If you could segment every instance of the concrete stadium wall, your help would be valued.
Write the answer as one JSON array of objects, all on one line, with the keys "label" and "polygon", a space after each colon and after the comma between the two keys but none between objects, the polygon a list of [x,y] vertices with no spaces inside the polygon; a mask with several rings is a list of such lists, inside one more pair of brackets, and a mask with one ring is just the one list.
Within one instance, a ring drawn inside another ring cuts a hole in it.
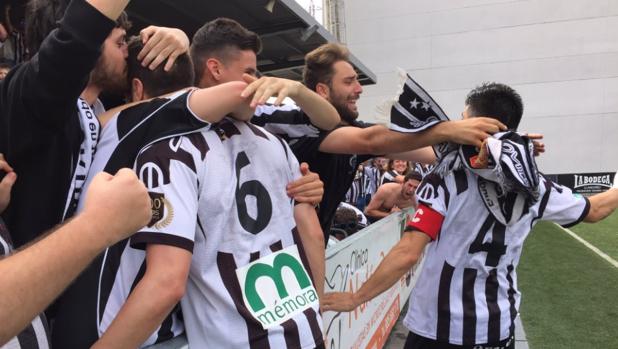
[{"label": "concrete stadium wall", "polygon": [[526,110],[519,130],[544,133],[548,152],[537,160],[544,173],[601,172],[618,170],[618,38],[618,0],[346,0],[345,4],[347,44],[355,55],[378,76],[378,84],[365,87],[360,102],[361,118],[371,120],[376,105],[394,93],[395,78],[394,67],[404,68],[425,87],[452,118],[458,118],[463,108],[463,101],[468,91],[483,81],[494,81],[509,84],[522,94]]}]

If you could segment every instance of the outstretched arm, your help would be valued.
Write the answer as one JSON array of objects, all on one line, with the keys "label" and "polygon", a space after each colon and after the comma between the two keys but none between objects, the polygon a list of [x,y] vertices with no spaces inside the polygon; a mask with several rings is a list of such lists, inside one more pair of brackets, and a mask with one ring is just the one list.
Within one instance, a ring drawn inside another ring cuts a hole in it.
[{"label": "outstretched arm", "polygon": [[397,153],[387,154],[386,157],[391,159],[402,160],[417,162],[424,164],[432,164],[436,162],[436,155],[432,147],[427,146],[422,148],[401,153]]},{"label": "outstretched arm", "polygon": [[84,211],[73,219],[36,243],[0,261],[0,324],[0,346],[13,337],[50,303],[55,299],[64,288],[106,247],[127,237],[149,221],[151,216],[150,201],[145,187],[131,170],[122,169],[114,176],[104,173],[97,174],[88,189]]},{"label": "outstretched arm", "polygon": [[254,109],[249,106],[249,99],[241,96],[241,93],[248,84],[238,81],[221,84],[208,88],[201,89],[194,91],[189,99],[189,106],[196,115],[203,120],[212,123],[218,122],[228,114],[232,114],[236,119],[246,121],[250,119],[253,115]]},{"label": "outstretched arm", "polygon": [[597,194],[589,197],[590,209],[588,214],[583,221],[592,223],[597,222],[605,218],[611,214],[618,206],[618,172],[614,178],[614,183],[612,188],[602,193]]},{"label": "outstretched arm", "polygon": [[252,108],[263,104],[272,96],[277,96],[274,105],[280,105],[286,97],[293,99],[296,103],[309,118],[312,124],[324,130],[331,130],[337,126],[340,122],[340,118],[338,113],[331,103],[306,87],[301,82],[286,79],[271,77],[263,77],[256,80],[256,78],[244,73],[243,78],[249,85],[242,94],[246,97],[253,95],[251,103]]},{"label": "outstretched arm", "polygon": [[301,203],[294,206],[294,216],[298,230],[301,239],[311,268],[314,284],[319,297],[321,300],[324,290],[325,262],[324,235],[320,226],[315,209],[309,204]]},{"label": "outstretched arm", "polygon": [[496,119],[478,117],[462,120],[442,122],[424,131],[416,133],[404,133],[392,131],[381,125],[377,125],[363,129],[355,127],[342,127],[332,131],[320,145],[320,151],[331,153],[350,154],[391,154],[405,152],[448,141],[461,144],[468,144],[480,147],[483,140],[492,134],[507,128]]},{"label": "outstretched arm", "polygon": [[324,311],[351,311],[361,304],[366,302],[374,298],[394,285],[419,259],[426,245],[430,242],[430,238],[425,234],[417,231],[405,232],[400,241],[393,248],[379,265],[375,272],[361,287],[356,293],[344,292],[327,293],[323,298],[322,307]]},{"label": "outstretched arm", "polygon": [[[215,123],[221,121],[225,116],[230,115],[239,120],[248,121],[253,115],[254,109],[249,106],[249,99],[239,96],[247,84],[243,82],[229,82],[219,85],[202,89],[198,89],[191,94],[188,103],[191,110],[199,119],[211,123]],[[151,99],[129,103],[119,106],[109,110],[102,114],[98,118],[103,127],[117,114],[122,111],[135,105],[149,101]]]}]

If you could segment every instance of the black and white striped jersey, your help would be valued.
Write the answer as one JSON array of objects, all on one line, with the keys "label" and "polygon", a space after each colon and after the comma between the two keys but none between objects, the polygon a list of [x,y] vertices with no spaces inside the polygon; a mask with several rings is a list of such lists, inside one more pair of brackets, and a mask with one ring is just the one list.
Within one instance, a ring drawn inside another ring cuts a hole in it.
[{"label": "black and white striped jersey", "polygon": [[384,185],[383,184],[396,182],[396,177],[402,175],[397,172],[398,171],[392,170],[388,170],[390,171],[385,171],[381,178],[380,183],[380,185]]},{"label": "black and white striped jersey", "polygon": [[364,183],[364,193],[370,195],[374,195],[377,190],[380,184],[381,175],[380,174],[380,170],[372,165],[364,167],[363,171]]},{"label": "black and white striped jersey", "polygon": [[310,278],[310,269],[294,222],[293,203],[285,191],[286,184],[300,176],[298,162],[285,142],[257,126],[247,123],[226,119],[209,130],[164,140],[154,144],[141,152],[136,161],[136,171],[149,190],[153,204],[153,218],[150,224],[131,238],[131,247],[142,248],[151,243],[173,245],[193,252],[185,296],[181,302],[189,346],[196,348],[313,348],[323,342],[317,295]]},{"label": "black and white striped jersey", "polygon": [[[39,316],[35,317],[27,327],[15,337],[11,339],[4,345],[0,347],[0,349],[47,349],[50,347],[49,342],[49,331],[44,314],[40,314]],[[0,258],[8,255],[12,252],[13,248],[8,230],[1,217],[0,218]]]},{"label": "black and white striped jersey", "polygon": [[423,231],[436,239],[427,246],[422,273],[410,297],[410,305],[404,323],[411,331],[421,336],[458,345],[491,344],[508,338],[513,335],[515,319],[520,303],[516,271],[525,239],[537,220],[548,220],[566,226],[578,223],[587,215],[589,204],[587,199],[573,195],[570,189],[556,184],[541,176],[539,200],[534,203],[515,200],[516,194],[508,194],[496,202],[509,223],[505,225],[496,220],[485,205],[482,196],[487,191],[485,186],[491,184],[466,169],[453,172],[442,178],[434,174],[427,175],[417,190],[417,196],[420,204],[414,219],[409,223],[412,229]]},{"label": "black and white striped jersey", "polygon": [[[111,119],[102,131],[95,156],[85,186],[86,191],[95,174],[103,170],[114,175],[122,167],[133,167],[140,150],[162,139],[167,139],[194,132],[202,128],[208,128],[209,124],[202,121],[192,114],[187,105],[188,96],[192,92],[180,91],[169,96],[136,105],[122,111]],[[96,321],[99,336],[105,332],[115,318],[131,292],[142,278],[145,271],[145,251],[131,248],[128,240],[124,240],[106,250],[85,272],[96,275],[87,279],[98,281],[96,285],[87,284],[80,278],[75,286],[79,288],[79,299],[73,299],[74,303],[83,307],[84,318],[79,321]],[[180,305],[178,305],[159,327],[141,346],[146,346],[170,339],[184,332],[184,327],[179,313]],[[84,201],[80,199],[78,206],[78,212],[82,210]]]},{"label": "black and white striped jersey", "polygon": [[[272,106],[267,106],[258,107],[251,123],[263,127],[268,131],[281,137],[286,140],[299,161],[308,163],[312,171],[317,172],[324,183],[324,195],[318,209],[318,217],[323,231],[327,240],[337,207],[345,199],[345,195],[352,183],[359,165],[374,156],[367,154],[342,154],[324,153],[319,150],[322,141],[329,136],[330,131],[321,130],[312,125],[310,119],[296,105]],[[373,126],[372,124],[356,121],[348,126],[365,128]]]}]

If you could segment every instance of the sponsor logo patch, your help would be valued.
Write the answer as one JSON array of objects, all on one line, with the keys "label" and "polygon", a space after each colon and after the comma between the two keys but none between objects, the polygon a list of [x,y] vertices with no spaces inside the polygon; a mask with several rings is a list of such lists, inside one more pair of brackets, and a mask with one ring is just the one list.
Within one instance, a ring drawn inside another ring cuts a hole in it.
[{"label": "sponsor logo patch", "polygon": [[292,246],[259,259],[236,270],[236,274],[240,284],[243,295],[243,300],[247,308],[253,317],[260,322],[265,330],[281,324],[307,309],[319,306],[317,294],[310,277],[303,265],[296,244]]},{"label": "sponsor logo patch", "polygon": [[151,199],[151,203],[152,217],[150,221],[147,226],[150,227],[154,227],[158,229],[164,228],[170,224],[173,219],[174,215],[174,211],[173,207],[169,201],[165,199],[164,194],[158,193],[148,192]]}]

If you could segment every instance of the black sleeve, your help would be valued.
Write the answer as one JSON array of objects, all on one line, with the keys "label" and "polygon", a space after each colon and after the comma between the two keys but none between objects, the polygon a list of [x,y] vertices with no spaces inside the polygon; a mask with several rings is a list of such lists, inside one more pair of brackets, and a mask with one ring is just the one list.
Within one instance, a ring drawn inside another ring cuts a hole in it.
[{"label": "black sleeve", "polygon": [[288,139],[288,143],[294,154],[297,158],[299,162],[307,162],[312,163],[318,156],[319,152],[319,148],[324,138],[329,134],[325,132],[321,132],[318,136],[314,137],[307,136],[298,138]]},{"label": "black sleeve", "polygon": [[53,30],[43,42],[39,51],[31,60],[17,67],[2,85],[3,118],[10,118],[9,124],[13,132],[29,132],[45,127],[62,128],[70,117],[75,117],[74,113],[67,113],[67,110],[76,110],[77,99],[87,83],[89,74],[99,57],[102,44],[116,24],[85,1],[72,1],[57,29]]}]

